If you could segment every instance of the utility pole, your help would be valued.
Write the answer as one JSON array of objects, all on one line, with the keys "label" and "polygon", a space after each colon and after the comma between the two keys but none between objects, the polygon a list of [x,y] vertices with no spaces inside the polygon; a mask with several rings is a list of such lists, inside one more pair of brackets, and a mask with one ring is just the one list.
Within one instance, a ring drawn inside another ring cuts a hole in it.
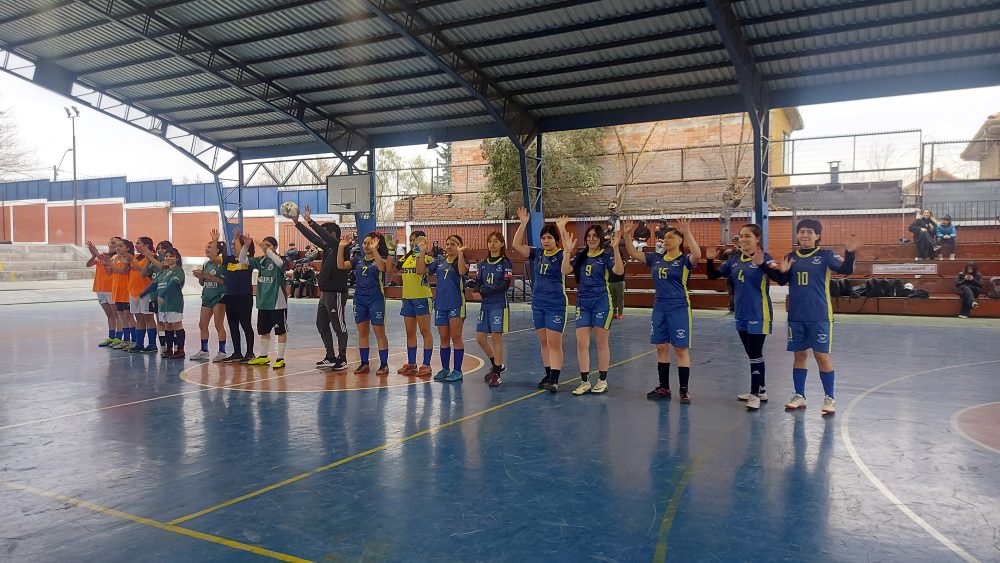
[{"label": "utility pole", "polygon": [[74,245],[80,246],[79,235],[79,219],[78,202],[77,179],[77,157],[75,127],[75,120],[81,115],[76,106],[71,106],[72,112],[69,107],[64,107],[68,118],[71,120],[72,128],[72,140],[73,166],[73,198],[74,220]]}]

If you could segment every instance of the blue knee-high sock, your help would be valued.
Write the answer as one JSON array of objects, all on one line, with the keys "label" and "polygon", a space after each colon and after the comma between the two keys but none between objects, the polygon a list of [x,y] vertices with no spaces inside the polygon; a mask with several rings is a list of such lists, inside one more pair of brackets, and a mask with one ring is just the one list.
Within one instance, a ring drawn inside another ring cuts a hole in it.
[{"label": "blue knee-high sock", "polygon": [[131,342],[133,341],[133,328],[129,328],[127,327],[123,329],[123,340]]},{"label": "blue knee-high sock", "polygon": [[464,348],[460,349],[456,348],[454,351],[454,367],[455,371],[461,372],[464,358]]},{"label": "blue knee-high sock", "polygon": [[795,393],[805,396],[805,386],[808,370],[805,368],[793,368],[793,382]]},{"label": "blue knee-high sock", "polygon": [[834,391],[835,371],[830,371],[828,372],[820,372],[820,376],[821,380],[824,390],[824,394],[834,399]]},{"label": "blue knee-high sock", "polygon": [[388,349],[379,349],[378,351],[380,362],[380,367],[388,366],[388,356],[389,352]]},{"label": "blue knee-high sock", "polygon": [[428,366],[430,365],[433,351],[433,348],[424,348],[423,353],[423,365]]},{"label": "blue knee-high sock", "polygon": [[108,338],[111,339],[112,339],[116,337],[116,333],[114,329],[109,329],[108,332]]},{"label": "blue knee-high sock", "polygon": [[414,345],[414,347],[407,347],[407,363],[411,365],[416,364],[416,353],[417,349]]},{"label": "blue knee-high sock", "polygon": [[361,364],[369,364],[369,358],[370,348],[359,348],[360,360]]},{"label": "blue knee-high sock", "polygon": [[144,348],[145,344],[144,342],[145,338],[145,331],[141,329],[136,328],[134,331],[135,342],[137,348]]},{"label": "blue knee-high sock", "polygon": [[439,350],[442,367],[442,369],[446,370],[450,370],[451,352],[451,348],[441,347]]},{"label": "blue knee-high sock", "polygon": [[224,353],[226,350],[226,341],[224,340],[220,340],[218,344],[219,348],[219,352]]},{"label": "blue knee-high sock", "polygon": [[146,334],[148,342],[148,346],[154,346],[157,338],[157,332],[155,327],[153,328],[146,328]]},{"label": "blue knee-high sock", "polygon": [[123,338],[124,333],[125,332],[116,330],[115,333],[115,338],[119,340],[122,340]]},{"label": "blue knee-high sock", "polygon": [[201,339],[201,346],[200,350],[204,352],[208,352],[208,346],[209,340],[207,339]]}]

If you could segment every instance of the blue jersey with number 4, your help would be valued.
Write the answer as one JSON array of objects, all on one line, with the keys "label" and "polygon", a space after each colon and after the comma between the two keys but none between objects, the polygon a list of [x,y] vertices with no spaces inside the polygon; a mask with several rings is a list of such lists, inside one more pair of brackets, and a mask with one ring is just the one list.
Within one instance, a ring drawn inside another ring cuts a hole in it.
[{"label": "blue jersey with number 4", "polygon": [[773,311],[768,289],[769,285],[769,280],[763,268],[778,268],[773,259],[765,252],[763,256],[763,263],[760,267],[742,252],[729,258],[718,270],[720,274],[731,279],[734,288],[735,318],[742,321],[770,322],[773,316]]}]

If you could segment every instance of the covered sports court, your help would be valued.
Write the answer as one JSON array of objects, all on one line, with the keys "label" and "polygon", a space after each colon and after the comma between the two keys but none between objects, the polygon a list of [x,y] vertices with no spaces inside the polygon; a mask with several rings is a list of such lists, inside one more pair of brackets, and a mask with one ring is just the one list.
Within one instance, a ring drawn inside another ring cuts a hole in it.
[{"label": "covered sports court", "polygon": [[[471,364],[463,383],[445,384],[399,377],[328,375],[312,368],[322,349],[309,305],[292,305],[289,363],[283,373],[230,365],[218,368],[102,350],[80,336],[100,332],[103,321],[92,303],[0,306],[0,468],[0,553],[14,561],[107,560],[496,560],[613,561],[674,560],[990,561],[999,558],[1000,390],[996,321],[839,316],[835,344],[840,410],[824,419],[815,407],[788,413],[780,405],[790,392],[791,355],[785,351],[781,316],[766,346],[771,404],[749,413],[734,398],[746,385],[746,362],[730,318],[712,311],[695,312],[691,405],[644,399],[655,379],[655,355],[648,341],[649,310],[631,308],[612,331],[611,393],[603,397],[551,394],[534,388],[542,373],[527,305],[513,306],[504,386],[489,390]],[[350,174],[374,170],[374,149],[436,141],[508,136],[520,151],[525,205],[531,210],[533,238],[544,217],[538,136],[550,131],[740,111],[749,112],[755,129],[755,219],[767,224],[767,108],[1000,84],[1000,7],[993,1],[967,2],[586,2],[370,1],[36,0],[0,3],[0,67],[158,136],[200,162],[214,177],[227,226],[241,224],[244,163],[333,152]],[[573,383],[575,342],[567,334],[563,385]],[[389,323],[390,344],[403,342],[401,325]],[[482,356],[466,330],[470,355]],[[813,366],[808,389],[820,387]],[[358,214],[361,230],[374,217]]]}]

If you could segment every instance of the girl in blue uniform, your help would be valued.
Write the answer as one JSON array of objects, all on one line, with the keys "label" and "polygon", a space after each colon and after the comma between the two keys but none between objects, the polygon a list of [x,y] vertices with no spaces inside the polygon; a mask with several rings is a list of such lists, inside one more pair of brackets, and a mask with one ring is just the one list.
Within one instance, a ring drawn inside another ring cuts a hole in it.
[{"label": "girl in blue uniform", "polygon": [[796,392],[785,407],[791,410],[806,407],[805,386],[807,375],[808,350],[812,349],[818,366],[825,396],[822,411],[823,415],[835,412],[834,384],[835,374],[830,356],[832,340],[833,310],[829,292],[829,283],[831,272],[847,275],[853,273],[855,254],[860,245],[852,234],[845,245],[845,255],[843,259],[833,251],[819,246],[822,227],[819,221],[805,218],[796,225],[796,235],[800,249],[785,256],[780,263],[781,285],[789,284],[788,307],[788,351],[794,352],[793,383]]},{"label": "girl in blue uniform", "polygon": [[502,384],[501,374],[505,369],[503,362],[504,345],[503,336],[509,329],[509,309],[507,299],[507,293],[512,277],[512,265],[510,259],[506,257],[504,236],[498,230],[488,234],[487,241],[488,256],[477,264],[479,284],[477,288],[481,301],[479,320],[477,326],[477,341],[490,360],[492,366],[483,379],[493,388]]},{"label": "girl in blue uniform", "polygon": [[[385,376],[389,375],[388,360],[388,343],[384,325],[385,317],[385,302],[384,285],[386,262],[388,251],[384,237],[377,230],[365,236],[363,240],[363,254],[338,263],[338,267],[343,270],[353,269],[355,273],[354,315],[359,335],[360,365],[355,369],[354,374],[366,374],[370,372],[369,356],[370,352],[370,343],[369,334],[372,327],[377,341],[380,364],[375,376]],[[344,251],[351,242],[342,239],[340,243],[340,255],[344,256]]]},{"label": "girl in blue uniform", "polygon": [[[655,291],[652,319],[651,343],[655,345],[657,352],[659,385],[646,395],[648,399],[669,400],[672,394],[669,383],[670,351],[672,347],[677,358],[680,403],[690,403],[691,399],[688,387],[691,363],[689,352],[692,324],[692,316],[687,284],[690,274],[701,258],[701,251],[690,229],[690,221],[683,217],[676,222],[677,228],[666,228],[661,240],[664,253],[643,253],[630,244],[624,245],[634,259],[642,261],[651,268]],[[632,220],[623,225],[627,240],[631,241],[637,225]],[[686,243],[690,253],[685,255],[682,248]]]},{"label": "girl in blue uniform", "polygon": [[[436,292],[433,300],[434,322],[438,328],[440,339],[440,356],[442,368],[433,378],[438,381],[460,381],[463,377],[462,369],[464,354],[463,332],[466,311],[464,278],[468,271],[462,238],[454,233],[446,241],[444,255],[428,263],[424,260],[424,246],[419,247],[416,254],[416,274],[423,275],[427,273],[436,275]],[[454,369],[451,369],[452,352],[454,355]]]},{"label": "girl in blue uniform", "polygon": [[[620,232],[615,232],[609,249],[605,246],[604,231],[600,225],[592,225],[585,231],[585,247],[579,251],[572,264],[578,285],[576,305],[576,337],[578,362],[581,375],[581,383],[573,392],[574,396],[589,393],[603,393],[607,391],[607,375],[610,364],[609,332],[613,315],[610,288],[608,282],[609,273],[620,275],[624,274],[624,263],[619,251]],[[596,342],[598,357],[599,379],[593,387],[589,381],[591,332]]]},{"label": "girl in blue uniform", "polygon": [[540,238],[541,248],[529,247],[525,241],[529,215],[527,208],[518,209],[520,224],[514,236],[513,249],[529,259],[532,270],[532,311],[534,327],[539,340],[543,365],[546,375],[537,386],[554,393],[558,391],[558,380],[563,362],[562,338],[566,320],[567,299],[564,280],[566,274],[573,270],[569,251],[575,247],[576,239],[564,232],[568,217],[561,217],[555,225],[543,225]]},{"label": "girl in blue uniform", "polygon": [[733,255],[718,268],[714,265],[714,250],[707,261],[707,271],[709,279],[728,278],[734,289],[736,326],[739,336],[750,362],[750,392],[736,395],[739,400],[746,401],[747,409],[759,409],[761,402],[767,400],[765,381],[765,364],[762,351],[766,336],[771,333],[773,312],[769,291],[769,278],[780,280],[776,264],[762,248],[762,228],[755,224],[746,224],[739,230],[738,244],[740,252]]}]

